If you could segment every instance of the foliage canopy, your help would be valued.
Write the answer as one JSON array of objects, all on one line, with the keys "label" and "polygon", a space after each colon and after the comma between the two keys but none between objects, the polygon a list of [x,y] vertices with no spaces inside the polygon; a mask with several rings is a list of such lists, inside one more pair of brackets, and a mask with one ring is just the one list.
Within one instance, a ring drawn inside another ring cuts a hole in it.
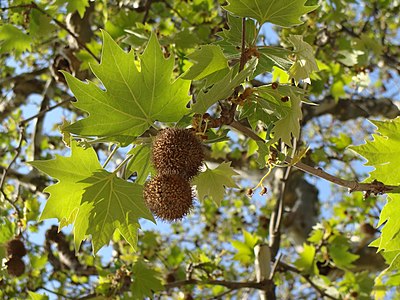
[{"label": "foliage canopy", "polygon": [[[308,297],[330,299],[397,299],[400,295],[398,273],[400,264],[399,213],[400,176],[398,171],[400,142],[399,79],[399,5],[396,1],[236,0],[166,0],[42,1],[0,0],[0,56],[1,180],[0,257],[2,261],[0,298],[5,299],[214,299],[239,299],[249,296],[264,299],[300,299]],[[206,159],[201,173],[190,181],[197,200],[191,215],[179,222],[168,224],[154,218],[143,198],[143,186],[157,173],[152,164],[152,142],[158,131],[167,127],[190,128],[202,140]],[[8,241],[16,238],[23,241],[30,255],[23,258],[25,269],[21,276],[12,276],[8,263],[16,259],[7,249]]]}]

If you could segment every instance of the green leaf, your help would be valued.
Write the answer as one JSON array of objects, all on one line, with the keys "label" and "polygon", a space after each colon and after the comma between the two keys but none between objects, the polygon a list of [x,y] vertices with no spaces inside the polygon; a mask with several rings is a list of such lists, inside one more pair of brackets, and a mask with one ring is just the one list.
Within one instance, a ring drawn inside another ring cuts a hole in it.
[{"label": "green leaf", "polygon": [[381,230],[381,234],[380,238],[371,243],[371,246],[376,247],[378,252],[382,250],[386,252],[400,253],[400,238],[399,234],[400,230],[400,221],[398,217],[398,213],[400,209],[400,194],[391,194],[386,204],[382,210],[380,216],[378,227],[385,224]]},{"label": "green leaf", "polygon": [[369,181],[377,180],[389,185],[400,185],[400,170],[398,167],[400,164],[400,117],[395,118],[397,119],[382,121],[371,121],[377,128],[377,134],[373,134],[373,141],[368,140],[365,144],[358,146],[351,146],[350,148],[368,160],[364,165],[372,166],[376,169],[370,173],[370,177],[366,180]]},{"label": "green leaf", "polygon": [[56,155],[56,159],[40,161],[33,161],[29,164],[59,181],[57,183],[48,187],[43,191],[50,194],[40,218],[40,220],[56,218],[60,221],[60,228],[73,223],[78,209],[81,203],[82,196],[84,192],[84,188],[89,185],[81,181],[91,176],[94,171],[101,169],[101,166],[98,160],[97,155],[93,148],[89,148],[85,149],[78,146],[76,142],[72,142],[71,147],[71,157],[64,157]]},{"label": "green leaf", "polygon": [[[373,134],[373,140],[368,140],[365,144],[358,146],[351,146],[350,148],[367,159],[366,165],[372,166],[376,169],[370,172],[370,177],[365,181],[369,181],[377,180],[388,185],[400,185],[400,171],[398,167],[400,163],[400,116],[395,119],[383,121],[371,121],[377,128],[377,134]],[[374,247],[378,247],[378,251],[392,252],[392,260],[394,260],[395,256],[400,253],[400,220],[397,215],[400,209],[400,195],[392,193],[387,199],[387,202],[381,212],[378,227],[384,225],[381,231],[381,236],[370,245]]]},{"label": "green leaf", "polygon": [[[216,42],[224,48],[226,47],[222,46],[228,44],[227,47],[232,46],[233,53],[237,53],[240,57],[240,52],[236,47],[242,45],[242,19],[233,16],[228,13],[228,19],[227,24],[229,29],[222,28],[222,32],[219,32],[216,34],[224,40]],[[246,33],[245,38],[246,38],[245,42],[247,47],[253,45],[257,34],[257,30],[253,20],[247,18],[246,23]]]},{"label": "green leaf", "polygon": [[229,0],[228,5],[224,7],[224,9],[240,17],[249,17],[257,20],[261,24],[268,22],[284,27],[290,27],[304,23],[300,19],[301,16],[317,8],[319,6],[304,6],[307,0],[283,0],[279,1],[271,0]]},{"label": "green leaf", "polygon": [[197,186],[198,195],[200,201],[204,199],[207,196],[212,198],[215,203],[219,206],[224,197],[225,187],[238,187],[232,178],[233,175],[239,175],[230,167],[230,163],[223,162],[216,169],[211,169],[207,168],[205,172],[200,173],[195,179],[193,184]]},{"label": "green leaf", "polygon": [[144,184],[149,174],[154,172],[154,169],[152,165],[151,151],[151,147],[148,145],[141,144],[143,145],[138,145],[127,153],[134,155],[132,159],[129,162],[126,169],[125,178],[127,178],[135,172],[137,173],[137,176],[135,182],[139,184]]},{"label": "green leaf", "polygon": [[3,221],[1,225],[0,223],[0,244],[3,244],[10,240],[15,236],[16,230],[16,224],[13,222],[12,222],[6,218],[2,218]]},{"label": "green leaf", "polygon": [[132,295],[133,299],[143,299],[147,297],[152,298],[154,292],[165,290],[159,278],[160,274],[155,270],[150,268],[146,263],[141,260],[138,260],[133,267],[132,274],[134,278],[131,287]]},{"label": "green leaf", "polygon": [[4,223],[0,224],[0,260],[6,258],[7,254],[6,247],[6,243],[10,240],[14,238],[16,231],[16,225],[15,223],[10,221],[6,218],[2,218]]},{"label": "green leaf", "polygon": [[305,274],[316,274],[318,269],[317,268],[315,260],[315,256],[316,250],[314,246],[304,243],[303,246],[303,250],[300,254],[300,257],[295,261],[294,265]]},{"label": "green leaf", "polygon": [[17,55],[21,54],[22,52],[26,50],[30,51],[31,49],[32,40],[30,36],[24,33],[16,27],[10,24],[7,24],[0,26],[0,54],[5,53],[13,51],[14,49]]},{"label": "green leaf", "polygon": [[215,103],[228,97],[232,94],[235,88],[244,82],[246,78],[250,76],[254,71],[257,64],[257,59],[252,59],[246,68],[234,76],[234,69],[231,69],[229,73],[221,80],[214,84],[211,89],[206,92],[202,91],[201,90],[197,98],[197,102],[193,105],[192,110],[193,112],[202,114],[206,112],[209,107]]},{"label": "green leaf", "polygon": [[329,141],[333,143],[335,148],[339,151],[342,151],[352,143],[352,139],[351,136],[349,136],[343,133],[341,133],[340,132],[339,137],[333,137],[329,138]]},{"label": "green leaf", "polygon": [[342,236],[335,236],[334,238],[329,240],[328,251],[330,256],[337,267],[345,270],[350,268],[354,265],[351,264],[360,256],[350,253],[350,246],[348,242],[348,239]]},{"label": "green leaf", "polygon": [[273,111],[269,109],[265,109],[265,108],[260,102],[262,101],[257,101],[258,99],[254,100],[256,101],[246,101],[242,108],[240,115],[240,119],[242,119],[246,118],[253,129],[254,131],[258,125],[259,121],[267,125],[273,122],[274,121],[276,121],[276,117],[273,115]]},{"label": "green leaf", "polygon": [[44,295],[30,291],[28,291],[28,293],[30,297],[31,300],[47,300],[50,298],[46,295]]},{"label": "green leaf", "polygon": [[278,141],[280,138],[286,145],[292,146],[292,137],[299,138],[300,132],[300,121],[302,118],[301,103],[301,99],[299,95],[292,91],[290,93],[291,109],[287,115],[276,122],[272,132],[274,132],[274,136],[273,141]]},{"label": "green leaf", "polygon": [[153,33],[145,50],[140,57],[140,73],[133,53],[126,53],[117,45],[107,33],[103,31],[103,49],[101,63],[91,65],[92,72],[100,79],[106,90],[105,92],[92,82],[84,83],[68,74],[64,73],[69,86],[78,100],[74,105],[78,108],[90,113],[88,117],[67,127],[72,133],[84,136],[128,136],[133,137],[142,134],[154,121],[169,122],[178,122],[187,111],[186,105],[189,101],[189,93],[190,81],[178,79],[171,83],[174,65],[174,58],[165,59],[156,37]]},{"label": "green leaf", "polygon": [[[137,242],[137,231],[139,227],[138,218],[145,218],[154,222],[154,218],[146,206],[143,199],[142,192],[143,187],[135,183],[128,182],[117,177],[115,173],[110,173],[104,170],[95,171],[89,178],[81,181],[89,185],[85,188],[85,192],[82,197],[82,203],[87,202],[93,206],[90,212],[86,217],[89,221],[86,233],[92,235],[92,240],[94,253],[96,253],[100,248],[109,243],[115,230],[118,230],[128,243],[135,249]],[[81,215],[76,219],[85,218],[85,215]]]},{"label": "green leaf", "polygon": [[50,17],[36,10],[32,10],[30,14],[29,31],[30,35],[32,35],[39,38],[44,36],[49,35],[54,31],[56,30],[56,26],[54,24],[50,23],[52,21]]},{"label": "green leaf", "polygon": [[70,0],[68,1],[67,2],[67,12],[69,13],[73,13],[76,11],[78,11],[80,17],[83,18],[86,8],[87,7],[89,7],[89,0]]},{"label": "green leaf", "polygon": [[259,240],[257,236],[253,235],[248,232],[244,230],[243,231],[244,242],[233,240],[231,242],[232,246],[237,250],[237,252],[234,256],[233,259],[240,261],[245,264],[249,264],[253,263],[254,259],[254,247],[258,242]]},{"label": "green leaf", "polygon": [[337,52],[339,54],[344,57],[338,59],[338,61],[339,61],[345,65],[351,67],[357,64],[358,62],[358,57],[364,54],[364,52],[359,50],[350,50],[352,51],[346,50],[342,50]]},{"label": "green leaf", "polygon": [[153,216],[145,205],[142,195],[142,186],[122,180],[113,173],[108,172],[101,168],[95,151],[91,148],[84,149],[79,147],[74,140],[71,144],[71,157],[58,157],[52,160],[30,162],[31,165],[57,179],[59,182],[44,189],[50,195],[40,219],[57,218],[60,222],[60,228],[70,224],[74,223],[74,240],[77,251],[82,240],[91,235],[95,254],[103,246],[108,244],[115,230],[118,230],[131,246],[135,249],[137,242],[138,218],[144,218],[154,221]]},{"label": "green leaf", "polygon": [[270,151],[270,144],[259,141],[256,142],[258,147],[257,154],[258,156],[256,160],[260,168],[265,168],[266,164],[266,159],[268,158]]},{"label": "green leaf", "polygon": [[186,56],[195,64],[188,69],[180,78],[186,79],[199,80],[203,78],[220,70],[224,69],[228,67],[228,62],[223,53],[220,47],[215,45],[204,45],[199,49]]},{"label": "green leaf", "polygon": [[256,75],[261,74],[267,72],[272,72],[273,67],[277,66],[281,69],[287,71],[290,69],[293,64],[293,62],[288,58],[291,52],[283,48],[277,47],[271,47],[270,46],[257,49],[260,55],[258,64],[255,73]]},{"label": "green leaf", "polygon": [[289,35],[288,40],[294,45],[294,53],[296,57],[295,63],[290,67],[289,71],[289,75],[294,78],[296,82],[303,80],[306,82],[310,83],[310,76],[313,71],[319,71],[317,63],[315,59],[313,48],[307,43],[303,41],[303,36],[299,35]]}]

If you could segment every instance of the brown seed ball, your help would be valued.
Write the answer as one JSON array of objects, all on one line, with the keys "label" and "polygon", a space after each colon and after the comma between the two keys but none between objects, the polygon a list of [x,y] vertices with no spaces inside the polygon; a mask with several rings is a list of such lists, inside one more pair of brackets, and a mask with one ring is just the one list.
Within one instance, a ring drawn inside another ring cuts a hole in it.
[{"label": "brown seed ball", "polygon": [[204,155],[201,141],[190,129],[168,128],[159,132],[154,141],[152,151],[153,164],[160,174],[178,174],[186,179],[190,179],[197,175],[204,159]]},{"label": "brown seed ball", "polygon": [[27,254],[27,252],[23,242],[19,239],[12,239],[14,240],[10,240],[7,244],[7,252],[8,256],[17,257],[21,258]]},{"label": "brown seed ball", "polygon": [[181,219],[188,214],[193,206],[193,192],[189,182],[181,176],[173,174],[161,174],[156,176],[148,182],[145,185],[143,194],[146,204],[156,217],[166,221],[176,221]]},{"label": "brown seed ball", "polygon": [[22,275],[25,271],[25,264],[21,258],[19,257],[12,257],[11,259],[6,262],[8,274],[12,276],[18,277]]}]

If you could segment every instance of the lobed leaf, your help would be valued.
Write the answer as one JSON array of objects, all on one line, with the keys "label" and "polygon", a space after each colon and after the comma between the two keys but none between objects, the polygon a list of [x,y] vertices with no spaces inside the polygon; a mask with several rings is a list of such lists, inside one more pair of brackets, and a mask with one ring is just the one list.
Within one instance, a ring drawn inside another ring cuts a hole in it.
[{"label": "lobed leaf", "polygon": [[224,9],[240,17],[249,17],[257,20],[261,24],[268,22],[284,27],[290,27],[304,23],[300,19],[301,16],[316,9],[319,6],[304,6],[307,0],[283,0],[279,1],[273,0],[229,0],[228,5],[224,7]]},{"label": "lobed leaf", "polygon": [[155,121],[168,122],[179,121],[188,110],[186,106],[190,99],[189,94],[190,81],[179,79],[171,81],[174,65],[174,58],[165,59],[156,37],[153,33],[144,52],[140,57],[140,72],[138,68],[133,53],[126,53],[115,43],[108,33],[103,31],[103,50],[100,64],[91,64],[92,71],[101,81],[106,90],[103,90],[92,82],[85,83],[64,72],[68,84],[78,101],[73,104],[77,107],[89,113],[89,116],[67,127],[70,132],[83,136],[116,137],[120,139],[124,137],[136,137],[152,126]]}]

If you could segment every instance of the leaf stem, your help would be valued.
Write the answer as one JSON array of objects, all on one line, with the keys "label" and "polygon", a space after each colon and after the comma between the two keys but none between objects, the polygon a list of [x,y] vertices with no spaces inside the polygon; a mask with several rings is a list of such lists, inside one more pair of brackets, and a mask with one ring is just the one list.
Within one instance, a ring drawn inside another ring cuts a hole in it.
[{"label": "leaf stem", "polygon": [[253,189],[253,190],[257,190],[256,189],[263,186],[263,183],[264,181],[268,176],[271,172],[273,168],[271,165],[268,165],[268,170],[267,172],[262,178],[259,182]]},{"label": "leaf stem", "polygon": [[119,148],[118,144],[117,146],[116,144],[114,148],[111,152],[104,163],[102,167],[105,168],[109,162],[112,158]]},{"label": "leaf stem", "polygon": [[246,50],[246,18],[242,18],[242,29],[241,54],[240,59],[239,72],[243,70],[246,62],[246,54],[245,56]]},{"label": "leaf stem", "polygon": [[117,167],[113,172],[114,174],[118,172],[133,156],[132,154],[130,155],[128,155]]}]

